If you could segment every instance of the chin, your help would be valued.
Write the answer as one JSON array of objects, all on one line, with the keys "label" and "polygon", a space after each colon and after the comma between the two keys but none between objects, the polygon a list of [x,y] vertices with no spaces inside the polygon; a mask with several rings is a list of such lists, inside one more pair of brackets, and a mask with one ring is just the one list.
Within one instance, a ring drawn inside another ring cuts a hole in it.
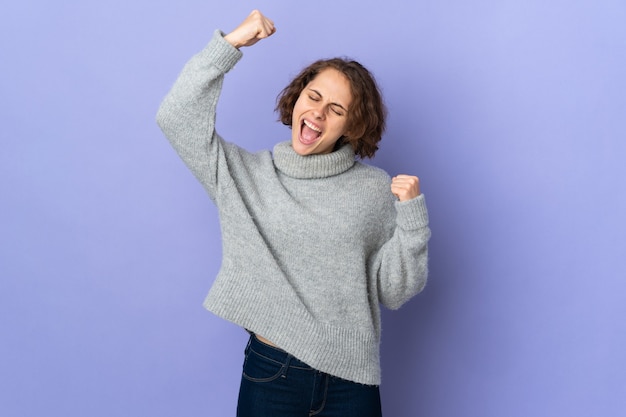
[{"label": "chin", "polygon": [[313,149],[304,147],[300,145],[292,145],[293,148],[296,153],[302,156],[307,156],[315,153],[315,150]]},{"label": "chin", "polygon": [[296,138],[292,140],[292,147],[296,153],[302,156],[310,155],[316,153],[317,145],[319,143],[314,143],[310,145],[306,145],[301,143],[298,138]]}]

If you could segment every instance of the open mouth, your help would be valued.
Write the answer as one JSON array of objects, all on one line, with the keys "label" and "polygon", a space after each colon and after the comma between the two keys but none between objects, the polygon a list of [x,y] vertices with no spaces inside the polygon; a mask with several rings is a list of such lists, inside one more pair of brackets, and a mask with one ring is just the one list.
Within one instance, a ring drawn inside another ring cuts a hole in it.
[{"label": "open mouth", "polygon": [[312,123],[307,120],[303,120],[301,127],[300,135],[300,141],[304,144],[308,145],[314,143],[322,135],[322,131],[319,127]]}]

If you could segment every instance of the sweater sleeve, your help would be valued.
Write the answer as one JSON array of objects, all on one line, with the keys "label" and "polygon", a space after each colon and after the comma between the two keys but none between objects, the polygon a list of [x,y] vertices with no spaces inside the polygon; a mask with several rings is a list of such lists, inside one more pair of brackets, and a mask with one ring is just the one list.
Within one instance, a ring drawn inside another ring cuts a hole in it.
[{"label": "sweater sleeve", "polygon": [[203,50],[191,58],[185,66],[173,86],[160,105],[157,115],[157,123],[180,157],[204,186],[213,199],[219,180],[228,181],[230,177],[218,175],[222,172],[227,172],[224,142],[215,131],[215,113],[225,74],[241,59],[242,53],[227,42],[220,31],[216,30],[211,40]]},{"label": "sweater sleeve", "polygon": [[382,304],[391,309],[397,309],[412,297],[421,291],[426,284],[428,272],[428,241],[431,234],[428,224],[428,216],[424,194],[411,200],[395,203],[397,212],[396,223],[393,235],[383,246],[379,254],[378,281],[378,296]]}]

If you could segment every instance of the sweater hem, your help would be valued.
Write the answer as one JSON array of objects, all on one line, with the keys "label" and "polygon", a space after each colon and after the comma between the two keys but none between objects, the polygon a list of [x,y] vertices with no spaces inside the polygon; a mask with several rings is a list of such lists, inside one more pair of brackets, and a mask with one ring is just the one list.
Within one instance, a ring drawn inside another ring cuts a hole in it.
[{"label": "sweater hem", "polygon": [[[225,277],[220,274],[213,285],[203,304],[208,311],[247,330],[262,336],[305,363],[318,370],[343,379],[366,385],[380,385],[379,336],[375,335],[375,331],[368,332],[361,329],[343,327],[317,320],[300,304],[294,305],[293,300],[289,300],[289,308],[285,309],[281,300],[266,300],[259,293],[255,300],[247,296],[245,302],[240,298],[241,289],[227,284],[231,280],[239,281],[246,278],[236,276]],[[290,315],[285,315],[283,311],[290,311]]]}]

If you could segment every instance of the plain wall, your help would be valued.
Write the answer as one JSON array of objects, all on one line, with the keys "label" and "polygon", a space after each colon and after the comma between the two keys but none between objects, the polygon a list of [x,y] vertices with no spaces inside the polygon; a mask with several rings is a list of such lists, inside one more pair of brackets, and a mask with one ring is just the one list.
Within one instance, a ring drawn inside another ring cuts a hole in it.
[{"label": "plain wall", "polygon": [[358,59],[376,74],[389,108],[389,127],[373,164],[395,173],[420,175],[431,218],[431,275],[426,290],[397,312],[383,312],[383,407],[387,416],[469,417],[622,416],[626,407],[626,186],[626,3],[620,0],[542,1],[234,1],[10,1],[0,4],[0,415],[13,417],[60,416],[234,416],[246,333],[206,312],[201,305],[221,262],[218,216],[208,197],[168,144],[153,120],[159,104],[187,59],[206,45],[216,27],[229,32],[255,7],[276,21],[277,35],[244,51],[244,59],[227,75],[218,114],[218,129],[224,137],[250,150],[269,148],[291,136],[273,112],[276,95],[303,66],[318,58],[345,55]]}]

